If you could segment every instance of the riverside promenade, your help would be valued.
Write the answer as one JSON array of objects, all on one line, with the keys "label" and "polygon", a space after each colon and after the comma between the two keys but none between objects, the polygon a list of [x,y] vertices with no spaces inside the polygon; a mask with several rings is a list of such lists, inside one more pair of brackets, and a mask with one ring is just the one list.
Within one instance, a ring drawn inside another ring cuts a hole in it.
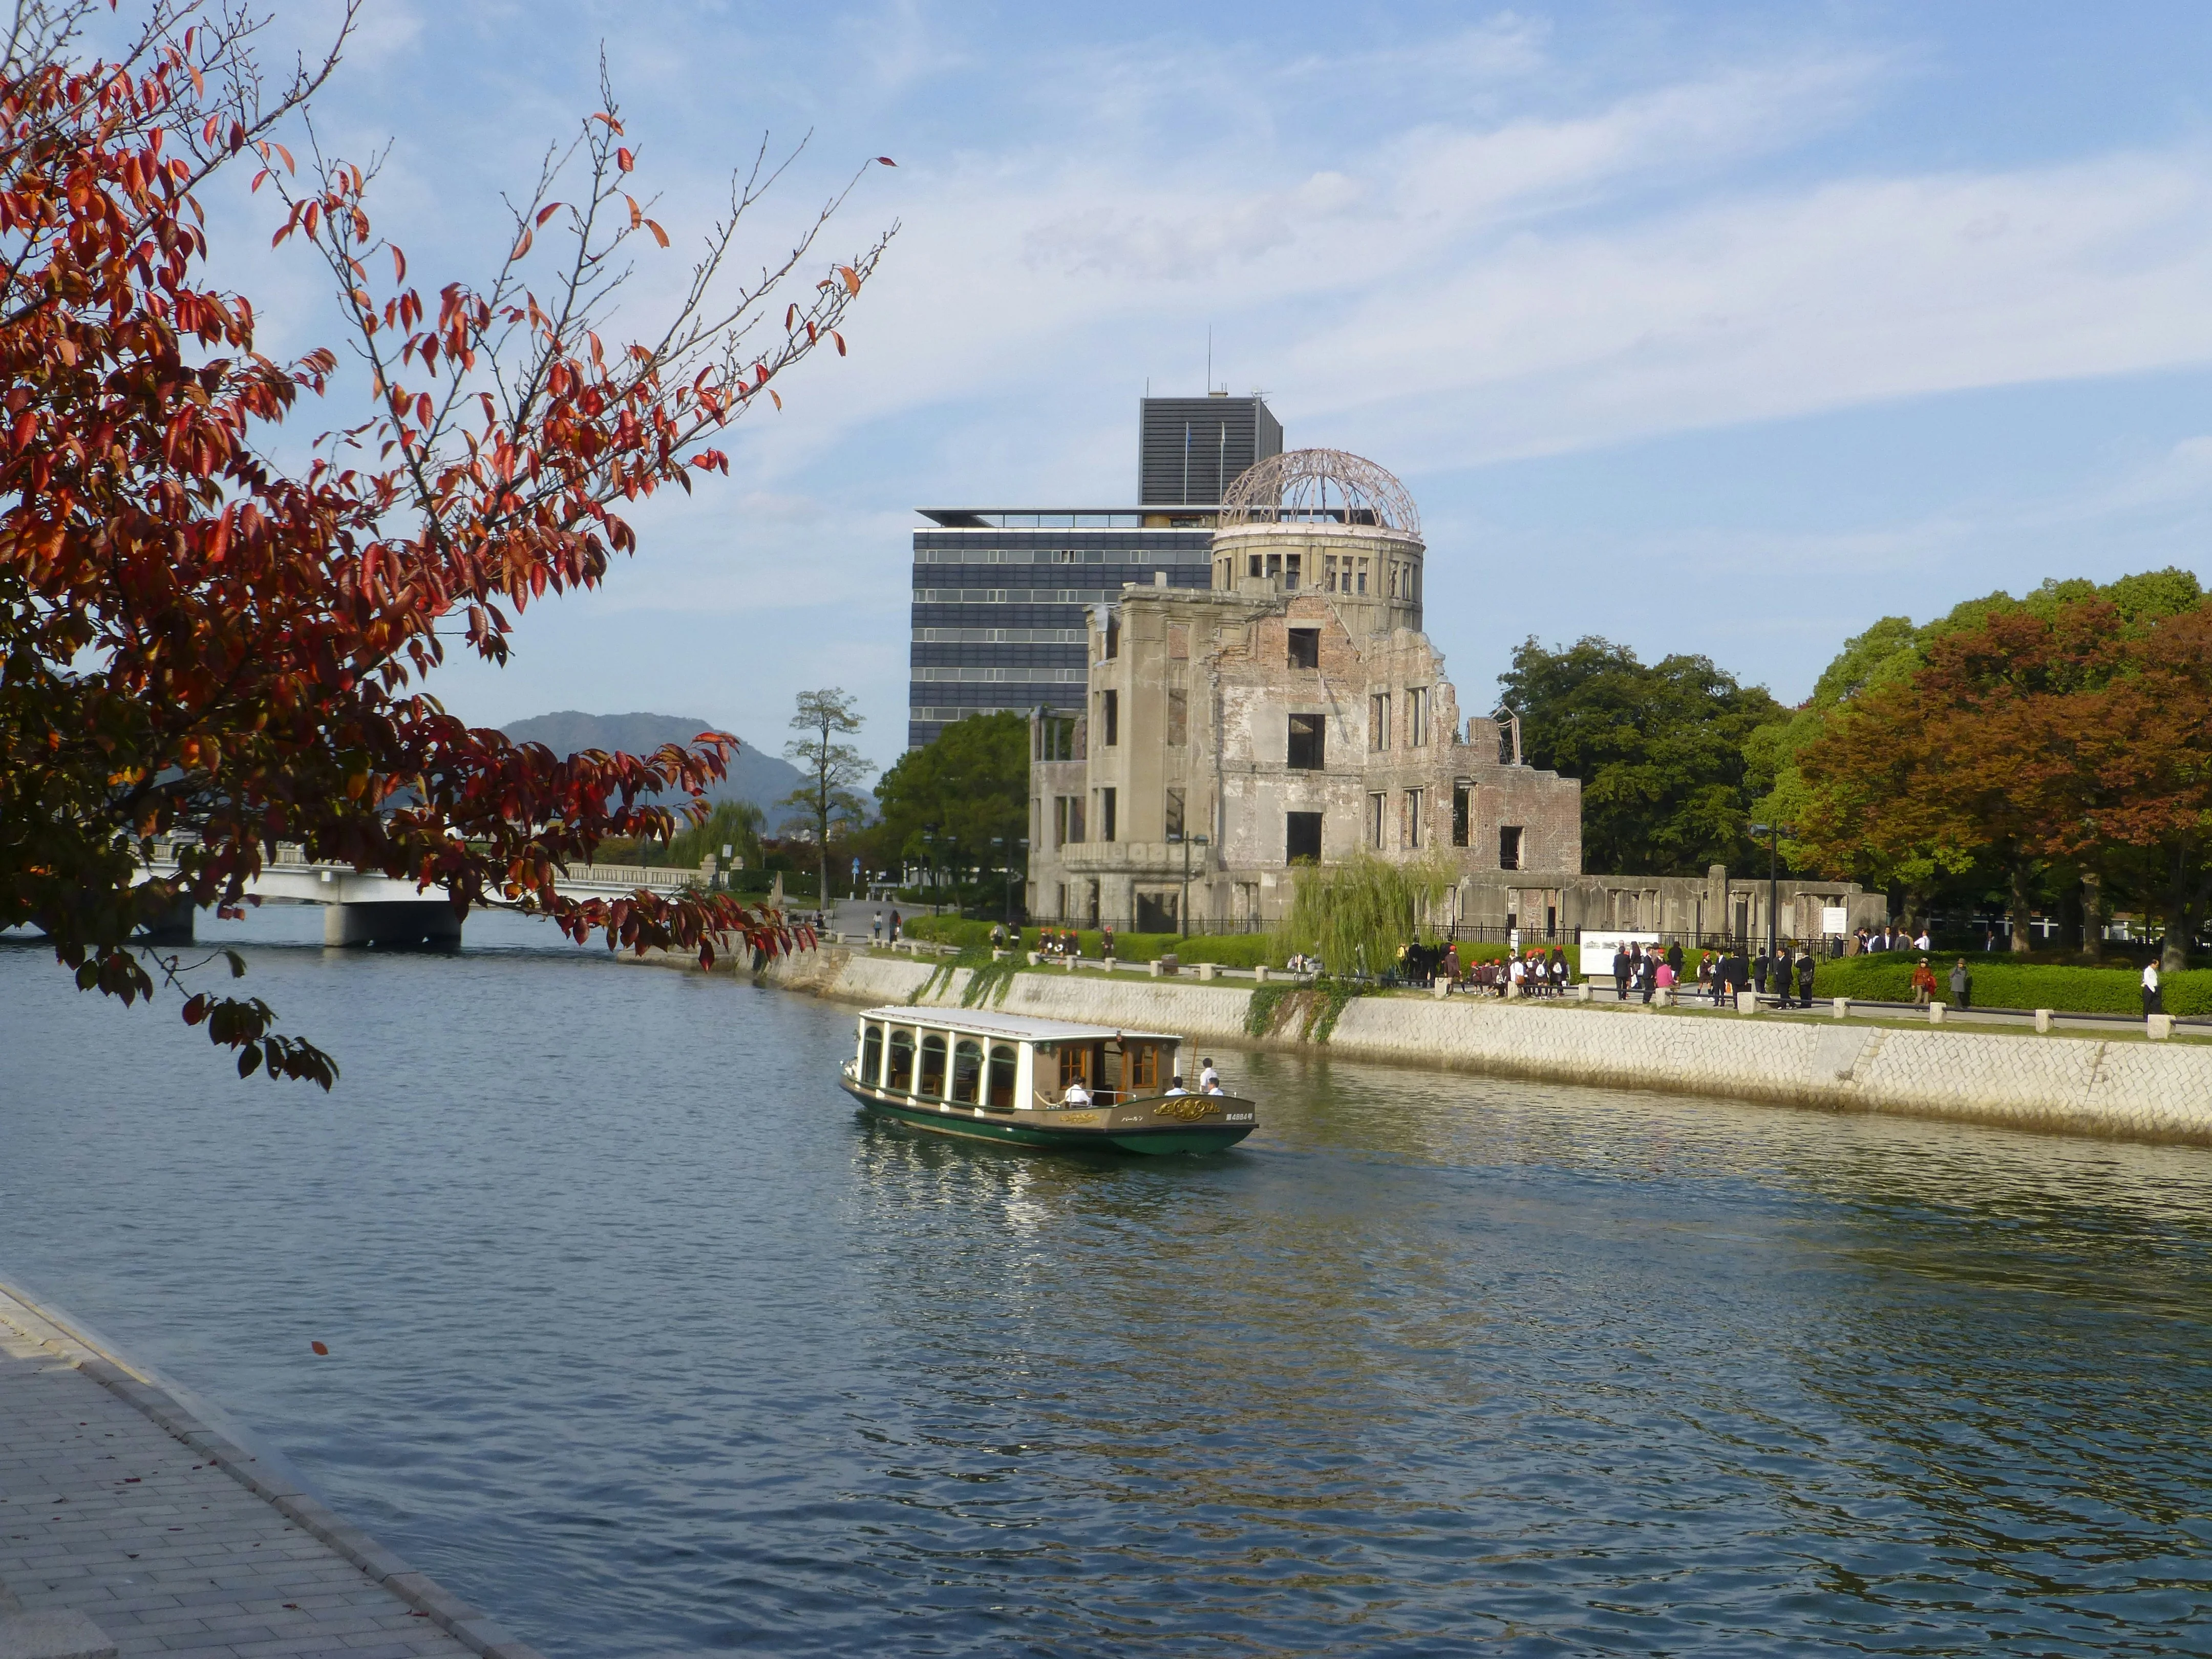
[{"label": "riverside promenade", "polygon": [[426,1656],[539,1659],[538,1655],[355,1529],[295,1483],[203,1425],[169,1394],[28,1299],[0,1285],[0,1659],[94,1659],[101,1655],[187,1655],[224,1659],[423,1659]]},{"label": "riverside promenade", "polygon": [[[1806,1017],[1543,1000],[1515,1003],[1405,993],[1352,999],[1323,1039],[1309,1032],[1310,1007],[1286,995],[1255,1037],[1247,1024],[1255,991],[1187,977],[1152,978],[1049,969],[1021,971],[992,988],[991,1006],[1016,1012],[1109,1026],[1176,1031],[1193,1040],[1554,1083],[1688,1093],[1841,1111],[1867,1111],[2152,1142],[2212,1145],[2212,1050],[2201,1044],[1990,1028],[1966,1030]],[[768,982],[847,1003],[960,1006],[975,970],[946,962],[830,945],[775,960],[766,970]]]}]

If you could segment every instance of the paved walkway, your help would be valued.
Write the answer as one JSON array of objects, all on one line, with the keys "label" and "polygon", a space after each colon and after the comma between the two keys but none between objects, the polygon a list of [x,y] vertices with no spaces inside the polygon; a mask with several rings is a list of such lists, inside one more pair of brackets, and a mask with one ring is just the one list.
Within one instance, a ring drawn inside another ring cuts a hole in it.
[{"label": "paved walkway", "polygon": [[344,1523],[322,1504],[192,1419],[172,1397],[0,1288],[0,1648],[4,1648],[9,1596],[27,1613],[72,1608],[89,1616],[123,1655],[173,1654],[257,1659],[346,1656],[346,1659],[401,1659],[478,1654],[498,1659],[538,1659],[536,1654]]}]

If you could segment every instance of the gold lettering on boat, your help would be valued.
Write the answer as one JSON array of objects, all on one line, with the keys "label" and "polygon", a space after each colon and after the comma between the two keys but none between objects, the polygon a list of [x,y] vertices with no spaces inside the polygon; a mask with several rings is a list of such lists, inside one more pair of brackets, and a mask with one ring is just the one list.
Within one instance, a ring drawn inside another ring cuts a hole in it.
[{"label": "gold lettering on boat", "polygon": [[1209,1115],[1212,1109],[1203,1098],[1177,1097],[1163,1100],[1153,1109],[1154,1115],[1172,1117],[1185,1121],[1192,1121]]},{"label": "gold lettering on boat", "polygon": [[1079,1127],[1096,1126],[1101,1120],[1102,1114],[1096,1111],[1063,1111],[1054,1114],[1050,1121],[1053,1124]]}]

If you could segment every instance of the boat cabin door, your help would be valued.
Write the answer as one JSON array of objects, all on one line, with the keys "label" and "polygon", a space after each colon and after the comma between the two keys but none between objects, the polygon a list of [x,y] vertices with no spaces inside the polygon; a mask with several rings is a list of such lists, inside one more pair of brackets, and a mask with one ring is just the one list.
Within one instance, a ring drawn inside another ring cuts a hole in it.
[{"label": "boat cabin door", "polygon": [[1107,1081],[1116,1091],[1115,1098],[1122,1100],[1145,1097],[1163,1093],[1172,1073],[1175,1045],[1148,1040],[1121,1038],[1103,1044],[1110,1069]]}]

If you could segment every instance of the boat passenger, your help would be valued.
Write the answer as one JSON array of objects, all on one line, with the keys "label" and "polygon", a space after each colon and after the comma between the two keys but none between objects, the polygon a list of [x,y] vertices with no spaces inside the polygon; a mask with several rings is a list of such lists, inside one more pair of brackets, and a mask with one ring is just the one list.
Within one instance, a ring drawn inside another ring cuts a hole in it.
[{"label": "boat passenger", "polygon": [[1165,1092],[1165,1097],[1170,1097],[1187,1095],[1189,1091],[1184,1088],[1182,1077],[1178,1074],[1171,1077],[1170,1088]]},{"label": "boat passenger", "polygon": [[1200,1081],[1201,1091],[1206,1092],[1219,1092],[1219,1075],[1211,1057],[1202,1059]]},{"label": "boat passenger", "polygon": [[1063,1097],[1062,1104],[1067,1107],[1087,1107],[1092,1103],[1092,1097],[1079,1078],[1070,1083]]}]

